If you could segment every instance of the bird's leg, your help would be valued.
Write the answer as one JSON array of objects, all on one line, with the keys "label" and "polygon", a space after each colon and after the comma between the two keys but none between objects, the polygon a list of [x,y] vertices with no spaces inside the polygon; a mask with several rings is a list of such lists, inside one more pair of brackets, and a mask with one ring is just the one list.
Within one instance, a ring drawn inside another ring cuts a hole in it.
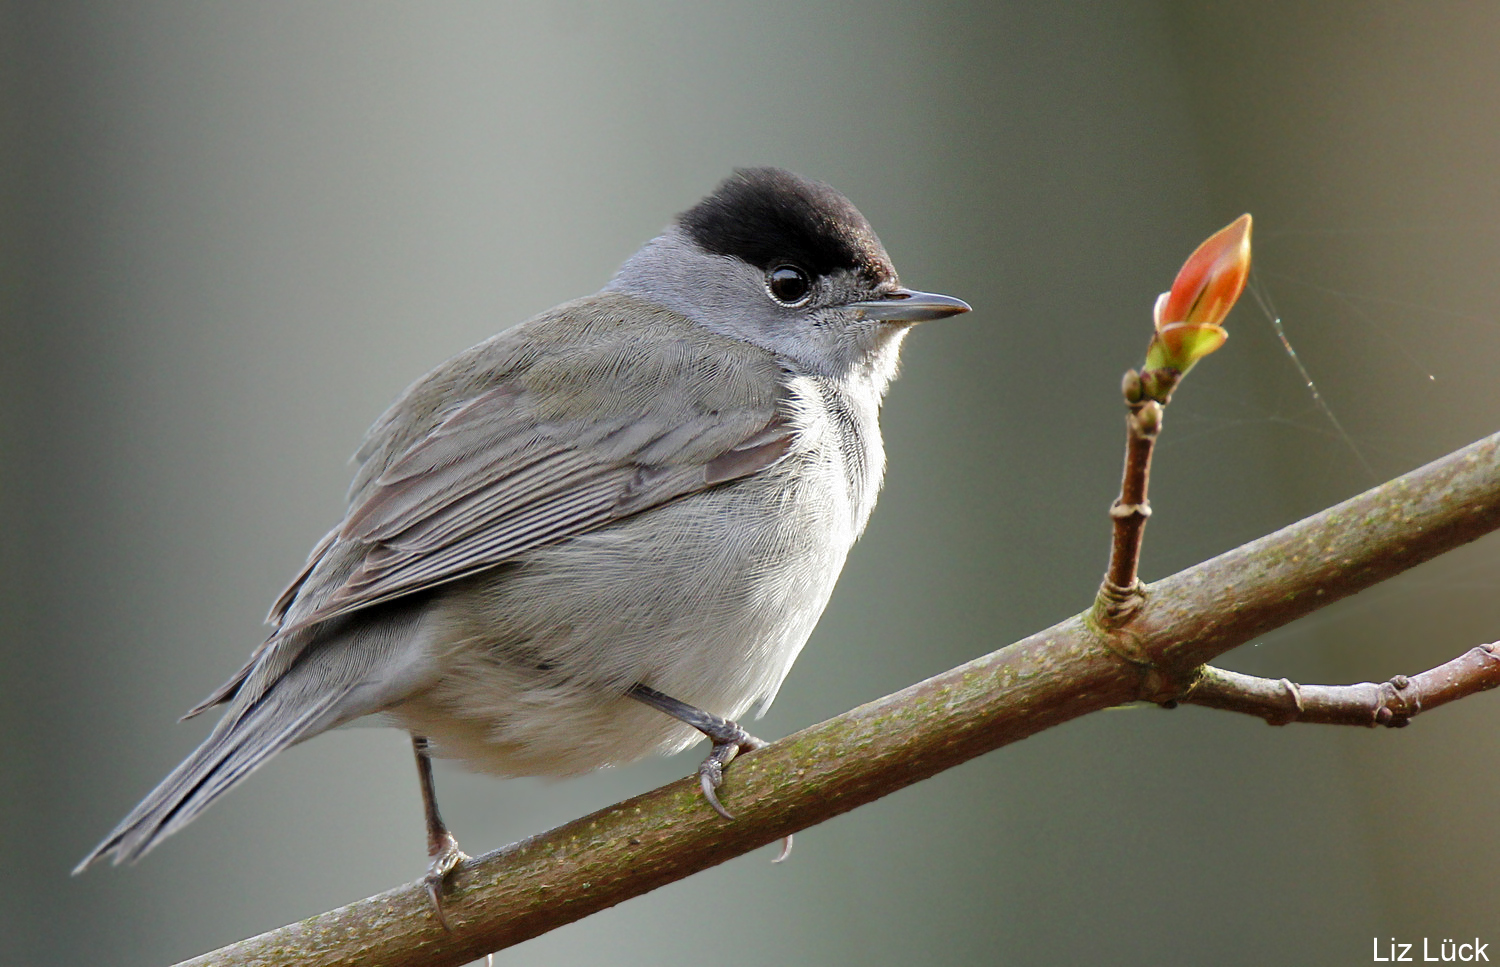
[{"label": "bird's leg", "polygon": [[442,907],[442,891],[445,878],[455,867],[470,858],[461,851],[439,812],[436,802],[429,740],[425,737],[413,735],[412,740],[418,770],[428,834],[428,852],[431,862],[424,879],[438,920],[446,930],[451,930]]},{"label": "bird's leg", "polygon": [[752,751],[767,745],[764,741],[749,734],[737,723],[706,712],[638,683],[632,686],[627,695],[688,725],[706,735],[713,744],[711,753],[701,764],[698,771],[704,796],[715,810],[726,819],[735,818],[721,805],[715,790],[722,784],[724,768],[742,751]]},{"label": "bird's leg", "polygon": [[[740,752],[747,752],[764,747],[767,743],[744,730],[739,724],[696,708],[637,682],[627,693],[631,697],[676,719],[703,733],[713,743],[711,752],[700,765],[698,772],[703,795],[712,807],[727,820],[735,818],[723,807],[715,791],[722,784],[724,769]],[[782,861],[791,851],[792,839],[790,835],[784,838],[781,852],[774,862]]]}]

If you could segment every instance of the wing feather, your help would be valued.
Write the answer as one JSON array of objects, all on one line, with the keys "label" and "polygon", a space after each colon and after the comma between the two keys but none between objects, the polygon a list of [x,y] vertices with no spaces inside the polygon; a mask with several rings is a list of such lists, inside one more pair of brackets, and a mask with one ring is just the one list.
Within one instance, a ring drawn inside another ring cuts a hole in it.
[{"label": "wing feather", "polygon": [[[654,326],[624,325],[615,295],[559,308],[556,318],[543,317],[470,352],[476,360],[459,357],[417,384],[384,416],[360,452],[364,463],[347,516],[275,605],[276,637],[495,567],[525,552],[771,466],[790,452],[794,432],[781,407],[782,373],[772,356],[707,332],[682,318],[653,307]],[[579,384],[592,380],[603,393],[580,393]],[[549,352],[535,351],[548,337],[554,342]],[[480,352],[491,366],[476,365]]]}]

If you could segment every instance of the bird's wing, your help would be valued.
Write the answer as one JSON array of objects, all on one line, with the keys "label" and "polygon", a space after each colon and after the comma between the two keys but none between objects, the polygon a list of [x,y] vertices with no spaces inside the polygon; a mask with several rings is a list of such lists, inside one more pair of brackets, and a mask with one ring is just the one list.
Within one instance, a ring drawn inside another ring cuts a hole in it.
[{"label": "bird's wing", "polygon": [[[621,323],[617,296],[564,307],[549,327],[546,316],[528,327],[520,362],[500,372],[473,372],[457,377],[439,370],[411,390],[378,427],[365,455],[365,472],[343,523],[316,548],[306,567],[273,610],[279,636],[491,568],[519,554],[721,483],[758,472],[780,460],[792,446],[793,430],[778,405],[783,379],[772,356],[707,332],[661,309],[648,326]],[[433,412],[415,435],[401,413],[404,404],[412,413]],[[435,407],[429,389],[435,379],[443,404]]]}]

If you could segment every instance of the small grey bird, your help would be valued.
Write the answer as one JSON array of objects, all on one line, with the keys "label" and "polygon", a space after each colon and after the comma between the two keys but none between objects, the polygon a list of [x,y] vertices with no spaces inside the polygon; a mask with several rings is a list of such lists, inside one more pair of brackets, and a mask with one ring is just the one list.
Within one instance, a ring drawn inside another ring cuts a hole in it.
[{"label": "small grey bird", "polygon": [[733,720],[768,707],[818,619],[875,502],[885,463],[877,413],[910,325],[969,311],[962,300],[905,289],[867,220],[837,191],[780,169],[740,170],[628,260],[601,293],[556,307],[457,356],[411,385],[366,434],[344,519],[323,538],[269,613],[272,633],[233,677],[187,715],[227,705],[213,732],[84,859],[75,873],[109,853],[116,863],[138,859],[282,749],[354,719],[376,713],[413,734],[433,860],[426,880],[439,916],[443,877],[464,858],[436,809],[429,756],[436,753],[498,775],[568,775],[682,749],[707,735],[714,747],[698,771],[708,803],[726,815],[714,792],[734,755],[763,745]]}]

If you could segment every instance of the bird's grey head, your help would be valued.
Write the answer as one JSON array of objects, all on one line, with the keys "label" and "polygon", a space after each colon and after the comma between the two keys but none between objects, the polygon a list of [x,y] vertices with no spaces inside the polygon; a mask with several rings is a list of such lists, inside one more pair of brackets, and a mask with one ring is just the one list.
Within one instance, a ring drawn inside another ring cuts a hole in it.
[{"label": "bird's grey head", "polygon": [[776,168],[740,169],[627,261],[607,288],[633,294],[681,313],[706,328],[768,349],[808,370],[839,379],[868,377],[882,390],[894,372],[900,341],[911,324],[968,310],[960,300],[903,289],[886,250],[863,215],[842,195],[828,186]]}]

